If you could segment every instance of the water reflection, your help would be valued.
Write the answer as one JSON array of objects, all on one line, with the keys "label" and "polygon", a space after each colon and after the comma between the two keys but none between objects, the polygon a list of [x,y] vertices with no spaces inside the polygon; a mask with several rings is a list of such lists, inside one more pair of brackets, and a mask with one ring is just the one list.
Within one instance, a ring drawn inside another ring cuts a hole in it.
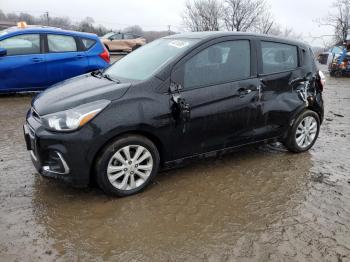
[{"label": "water reflection", "polygon": [[109,198],[97,190],[74,190],[54,181],[50,181],[40,178],[36,179],[33,200],[35,220],[44,227],[48,236],[54,240],[54,247],[62,258],[82,258],[159,260],[166,259],[201,259],[229,248],[244,234],[262,231],[295,208],[300,198],[306,193],[307,174],[312,166],[309,153],[295,154],[271,150],[266,147],[257,149],[251,148],[226,156],[219,160],[209,159],[175,170],[162,173],[146,191],[138,195],[126,198]]}]

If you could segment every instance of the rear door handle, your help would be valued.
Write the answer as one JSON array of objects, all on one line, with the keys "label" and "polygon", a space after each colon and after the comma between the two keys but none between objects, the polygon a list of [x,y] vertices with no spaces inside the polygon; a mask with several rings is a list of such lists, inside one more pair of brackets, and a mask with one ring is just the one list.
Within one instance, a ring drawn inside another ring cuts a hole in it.
[{"label": "rear door handle", "polygon": [[84,55],[77,55],[76,57],[79,59],[84,58]]},{"label": "rear door handle", "polygon": [[36,62],[41,62],[44,60],[41,58],[36,57],[32,58],[32,61],[38,63]]}]

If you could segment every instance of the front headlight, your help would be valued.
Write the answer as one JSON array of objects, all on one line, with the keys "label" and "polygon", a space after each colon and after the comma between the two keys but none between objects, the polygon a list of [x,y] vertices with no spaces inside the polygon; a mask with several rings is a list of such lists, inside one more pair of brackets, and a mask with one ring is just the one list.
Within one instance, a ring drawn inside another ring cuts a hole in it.
[{"label": "front headlight", "polygon": [[81,105],[77,107],[67,110],[47,115],[41,116],[42,122],[46,128],[56,131],[72,131],[78,129],[84,125],[92,119],[106,107],[107,107],[110,102],[109,100],[99,100],[97,101]]}]

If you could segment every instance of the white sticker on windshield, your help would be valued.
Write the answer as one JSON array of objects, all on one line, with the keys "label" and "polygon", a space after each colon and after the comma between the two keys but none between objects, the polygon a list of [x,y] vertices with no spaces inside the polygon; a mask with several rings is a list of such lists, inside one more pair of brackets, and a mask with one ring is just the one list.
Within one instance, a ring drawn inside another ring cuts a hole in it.
[{"label": "white sticker on windshield", "polygon": [[187,42],[180,40],[176,40],[172,41],[168,44],[171,46],[178,48],[183,48],[189,45],[189,42]]}]

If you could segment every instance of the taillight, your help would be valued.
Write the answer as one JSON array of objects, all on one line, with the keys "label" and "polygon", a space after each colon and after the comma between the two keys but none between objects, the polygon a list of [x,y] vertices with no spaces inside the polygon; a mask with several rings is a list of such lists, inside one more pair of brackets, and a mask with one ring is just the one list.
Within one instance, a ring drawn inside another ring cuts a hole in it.
[{"label": "taillight", "polygon": [[326,84],[326,80],[325,76],[322,71],[319,71],[320,83],[322,91],[321,89],[322,92],[323,90],[324,89]]},{"label": "taillight", "polygon": [[110,55],[106,47],[104,45],[104,51],[100,54],[99,55],[105,62],[110,63]]}]

